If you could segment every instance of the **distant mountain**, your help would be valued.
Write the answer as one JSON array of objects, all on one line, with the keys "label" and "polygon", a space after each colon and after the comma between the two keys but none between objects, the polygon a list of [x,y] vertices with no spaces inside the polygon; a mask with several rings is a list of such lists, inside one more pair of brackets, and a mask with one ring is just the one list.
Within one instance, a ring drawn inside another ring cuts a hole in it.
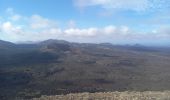
[{"label": "distant mountain", "polygon": [[6,48],[10,47],[14,47],[17,46],[13,43],[1,40],[0,41],[0,48]]},{"label": "distant mountain", "polygon": [[48,44],[58,43],[63,44],[68,44],[69,42],[64,40],[60,40],[48,39],[50,40],[46,40],[39,43],[41,44],[45,44],[43,45]]}]

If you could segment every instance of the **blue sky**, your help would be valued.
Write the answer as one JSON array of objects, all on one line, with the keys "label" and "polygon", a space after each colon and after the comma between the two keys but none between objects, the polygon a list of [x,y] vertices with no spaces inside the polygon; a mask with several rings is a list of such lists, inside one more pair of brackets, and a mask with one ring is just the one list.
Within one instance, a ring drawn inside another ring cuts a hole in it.
[{"label": "blue sky", "polygon": [[14,42],[23,41],[40,41],[48,39],[62,39],[75,42],[91,42],[95,43],[104,42],[110,42],[116,44],[128,44],[132,43],[153,44],[170,44],[170,0],[0,0],[0,39]]}]

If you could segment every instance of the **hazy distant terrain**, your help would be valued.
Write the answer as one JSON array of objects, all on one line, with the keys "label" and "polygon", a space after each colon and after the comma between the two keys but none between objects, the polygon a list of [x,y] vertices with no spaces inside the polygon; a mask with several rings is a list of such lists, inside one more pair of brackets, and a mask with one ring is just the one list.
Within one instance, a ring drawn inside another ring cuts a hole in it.
[{"label": "hazy distant terrain", "polygon": [[134,46],[126,45],[120,46],[107,43],[98,44],[76,43],[71,43],[66,41],[54,40],[48,40],[39,43],[31,44],[14,44],[9,42],[1,41],[0,42],[0,96],[1,100],[19,100],[16,98],[23,98],[28,99],[36,97],[40,97],[42,95],[52,95],[73,93],[82,92],[93,92],[116,91],[159,91],[170,90],[170,47],[147,47],[140,45],[132,45]]}]

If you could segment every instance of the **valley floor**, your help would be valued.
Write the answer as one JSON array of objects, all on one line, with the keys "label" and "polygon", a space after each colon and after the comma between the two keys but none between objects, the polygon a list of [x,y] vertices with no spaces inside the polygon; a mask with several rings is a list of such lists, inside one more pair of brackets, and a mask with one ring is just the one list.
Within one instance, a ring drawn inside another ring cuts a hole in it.
[{"label": "valley floor", "polygon": [[113,92],[97,93],[79,93],[63,95],[49,96],[43,96],[39,98],[35,98],[32,100],[170,100],[170,91],[166,91],[162,92],[158,91],[153,91],[137,92],[131,92],[125,91],[127,92]]}]

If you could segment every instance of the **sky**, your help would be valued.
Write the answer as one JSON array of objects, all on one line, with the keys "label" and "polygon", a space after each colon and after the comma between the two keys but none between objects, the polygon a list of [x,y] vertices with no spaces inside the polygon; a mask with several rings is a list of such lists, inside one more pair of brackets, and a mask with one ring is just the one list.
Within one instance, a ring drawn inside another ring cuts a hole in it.
[{"label": "sky", "polygon": [[109,42],[115,44],[134,44],[138,43],[142,44],[159,45],[170,45],[170,0],[0,0],[0,40],[4,40],[13,42],[36,41],[41,41],[49,39],[56,39],[65,40],[73,42],[99,43],[105,42]]}]

